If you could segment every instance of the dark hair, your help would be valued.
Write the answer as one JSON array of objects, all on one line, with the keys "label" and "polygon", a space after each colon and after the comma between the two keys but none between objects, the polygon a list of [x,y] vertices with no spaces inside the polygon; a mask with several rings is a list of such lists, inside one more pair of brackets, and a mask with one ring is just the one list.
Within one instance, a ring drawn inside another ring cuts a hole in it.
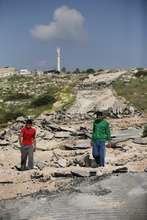
[{"label": "dark hair", "polygon": [[32,120],[31,119],[27,119],[26,122],[26,124],[31,124],[32,126]]},{"label": "dark hair", "polygon": [[103,113],[101,111],[98,111],[96,112],[95,113],[97,117],[99,116],[103,116]]}]

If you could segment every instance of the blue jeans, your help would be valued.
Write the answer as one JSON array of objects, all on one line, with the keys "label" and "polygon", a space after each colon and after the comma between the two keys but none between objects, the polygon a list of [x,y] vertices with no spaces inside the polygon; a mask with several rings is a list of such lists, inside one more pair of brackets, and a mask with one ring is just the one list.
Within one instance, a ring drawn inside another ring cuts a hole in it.
[{"label": "blue jeans", "polygon": [[92,154],[96,162],[99,166],[105,166],[105,141],[102,141],[98,140],[94,142],[93,145],[92,150]]}]

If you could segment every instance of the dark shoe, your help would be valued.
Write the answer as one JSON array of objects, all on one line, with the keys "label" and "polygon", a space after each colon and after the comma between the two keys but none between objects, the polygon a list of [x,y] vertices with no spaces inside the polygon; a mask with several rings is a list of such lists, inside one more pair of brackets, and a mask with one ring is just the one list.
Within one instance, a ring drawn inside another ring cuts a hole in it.
[{"label": "dark shoe", "polygon": [[16,166],[15,167],[17,171],[24,171],[24,169],[20,167]]},{"label": "dark shoe", "polygon": [[93,168],[97,168],[99,166],[96,162],[94,158],[92,161],[91,159],[91,167]]}]

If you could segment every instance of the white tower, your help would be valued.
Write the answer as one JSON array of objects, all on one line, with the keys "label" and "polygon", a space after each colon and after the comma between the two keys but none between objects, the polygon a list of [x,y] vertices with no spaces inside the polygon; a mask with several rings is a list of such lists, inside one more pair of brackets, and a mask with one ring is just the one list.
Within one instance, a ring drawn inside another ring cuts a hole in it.
[{"label": "white tower", "polygon": [[57,48],[57,69],[60,73],[61,69],[61,59],[60,52],[60,48]]}]

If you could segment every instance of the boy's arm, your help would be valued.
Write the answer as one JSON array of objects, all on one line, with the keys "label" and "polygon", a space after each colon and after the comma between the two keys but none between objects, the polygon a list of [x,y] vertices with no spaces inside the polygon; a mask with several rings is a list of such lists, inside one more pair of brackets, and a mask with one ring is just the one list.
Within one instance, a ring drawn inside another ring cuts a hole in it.
[{"label": "boy's arm", "polygon": [[108,147],[111,147],[111,133],[109,124],[108,122],[106,129],[107,138],[108,142]]},{"label": "boy's arm", "polygon": [[18,140],[21,147],[22,144],[23,135],[22,131],[21,131],[18,137]]},{"label": "boy's arm", "polygon": [[108,123],[106,130],[107,136],[107,140],[110,141],[111,139],[111,133],[110,128]]},{"label": "boy's arm", "polygon": [[95,129],[95,122],[93,122],[92,137],[91,140],[91,147],[93,144],[94,135]]},{"label": "boy's arm", "polygon": [[33,138],[33,145],[34,151],[36,151],[36,130]]}]

